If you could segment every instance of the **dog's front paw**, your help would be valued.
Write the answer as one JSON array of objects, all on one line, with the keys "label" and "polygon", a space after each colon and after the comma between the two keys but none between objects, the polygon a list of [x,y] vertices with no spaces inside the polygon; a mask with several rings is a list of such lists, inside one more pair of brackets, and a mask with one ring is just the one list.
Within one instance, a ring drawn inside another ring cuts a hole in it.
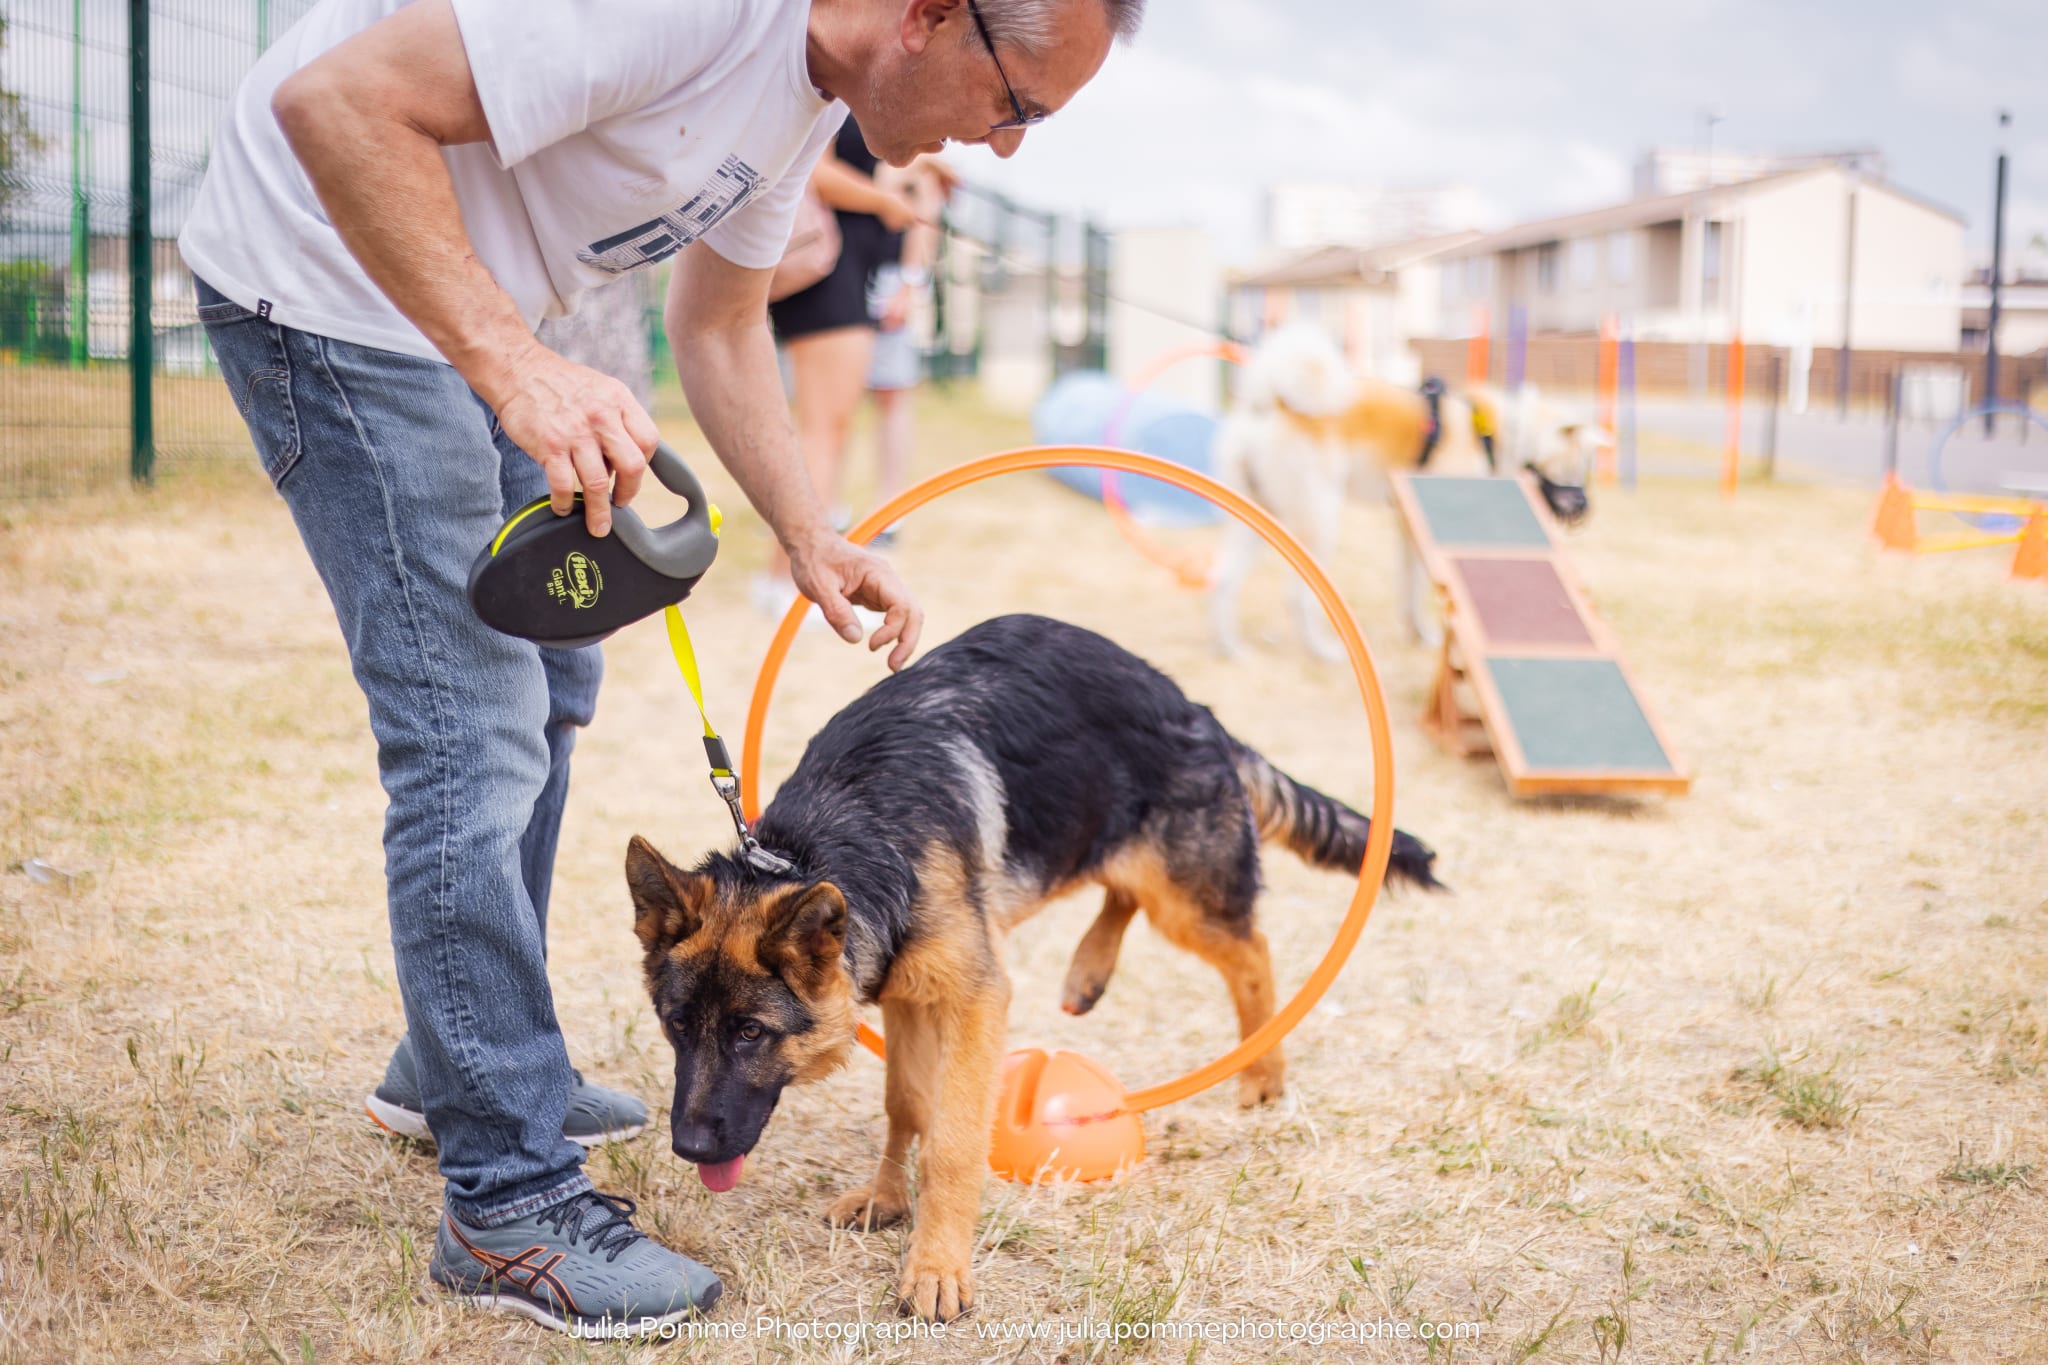
[{"label": "dog's front paw", "polygon": [[1244,1108],[1251,1108],[1280,1098],[1284,1093],[1284,1069],[1266,1066],[1263,1062],[1254,1065],[1239,1075],[1239,1105]]},{"label": "dog's front paw", "polygon": [[884,1228],[903,1221],[909,1213],[908,1203],[899,1199],[886,1197],[878,1199],[869,1187],[861,1187],[841,1196],[829,1205],[826,1214],[827,1221],[834,1226],[852,1228],[863,1231]]},{"label": "dog's front paw", "polygon": [[966,1263],[952,1264],[937,1258],[919,1258],[914,1256],[906,1265],[898,1290],[899,1303],[902,1310],[927,1321],[950,1322],[974,1307],[973,1273]]}]

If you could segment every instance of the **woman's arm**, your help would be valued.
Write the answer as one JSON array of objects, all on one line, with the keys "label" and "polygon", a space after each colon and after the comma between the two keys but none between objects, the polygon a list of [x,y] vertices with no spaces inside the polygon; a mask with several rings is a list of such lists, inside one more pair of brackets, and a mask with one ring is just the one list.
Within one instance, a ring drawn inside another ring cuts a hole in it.
[{"label": "woman's arm", "polygon": [[858,171],[834,155],[829,148],[821,156],[812,173],[811,185],[828,206],[840,211],[869,214],[879,218],[890,231],[902,231],[916,221],[918,214],[908,197],[884,188],[873,178]]}]

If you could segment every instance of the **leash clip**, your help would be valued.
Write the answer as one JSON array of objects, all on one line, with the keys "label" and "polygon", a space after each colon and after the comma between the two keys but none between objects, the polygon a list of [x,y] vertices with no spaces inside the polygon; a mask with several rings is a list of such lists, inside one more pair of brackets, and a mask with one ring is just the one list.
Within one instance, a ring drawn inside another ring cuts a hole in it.
[{"label": "leash clip", "polygon": [[739,779],[728,771],[722,774],[715,772],[710,776],[714,788],[728,807],[741,842],[743,855],[747,862],[759,870],[772,875],[789,875],[795,871],[793,864],[766,849],[753,836],[743,813]]}]

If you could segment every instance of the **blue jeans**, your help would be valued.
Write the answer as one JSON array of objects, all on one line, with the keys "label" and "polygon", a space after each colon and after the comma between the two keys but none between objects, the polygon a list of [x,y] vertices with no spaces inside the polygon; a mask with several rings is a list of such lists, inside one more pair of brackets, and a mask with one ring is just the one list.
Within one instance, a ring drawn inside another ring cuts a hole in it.
[{"label": "blue jeans", "polygon": [[465,597],[469,566],[512,510],[547,493],[541,469],[503,434],[493,414],[450,366],[278,326],[198,283],[199,314],[267,474],[286,502],[332,602],[368,709],[388,804],[384,835],[390,926],[413,1056],[451,1210],[473,1227],[503,1223],[589,1188],[580,1147],[562,1135],[571,1073],[545,970],[546,903],[576,730],[591,720],[603,666],[599,648],[553,651],[498,633],[477,620]]}]

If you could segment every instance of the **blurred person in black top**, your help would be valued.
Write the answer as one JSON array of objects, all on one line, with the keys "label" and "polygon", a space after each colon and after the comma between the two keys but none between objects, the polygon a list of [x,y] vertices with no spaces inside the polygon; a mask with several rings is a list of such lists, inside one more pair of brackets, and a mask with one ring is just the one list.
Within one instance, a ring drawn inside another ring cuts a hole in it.
[{"label": "blurred person in black top", "polygon": [[[842,249],[832,272],[819,282],[770,305],[771,323],[789,357],[798,440],[815,490],[828,501],[834,497],[851,424],[862,397],[874,347],[877,324],[869,309],[869,291],[877,268],[900,259],[904,231],[919,217],[909,196],[878,184],[874,174],[879,163],[850,116],[813,172],[811,185],[836,214]],[[770,572],[754,581],[754,604],[766,614],[780,615],[796,595],[785,558],[778,548]]]},{"label": "blurred person in black top", "polygon": [[[930,288],[939,253],[941,213],[960,177],[940,158],[926,154],[901,171],[884,165],[876,175],[886,188],[901,188],[916,207],[920,220],[902,235],[900,258],[877,269],[868,302],[879,326],[866,383],[876,408],[875,435],[878,459],[877,503],[886,502],[906,488],[915,442],[914,396],[921,379],[923,358],[916,306]],[[872,548],[887,549],[895,545],[896,527],[888,527],[868,542]]]}]

